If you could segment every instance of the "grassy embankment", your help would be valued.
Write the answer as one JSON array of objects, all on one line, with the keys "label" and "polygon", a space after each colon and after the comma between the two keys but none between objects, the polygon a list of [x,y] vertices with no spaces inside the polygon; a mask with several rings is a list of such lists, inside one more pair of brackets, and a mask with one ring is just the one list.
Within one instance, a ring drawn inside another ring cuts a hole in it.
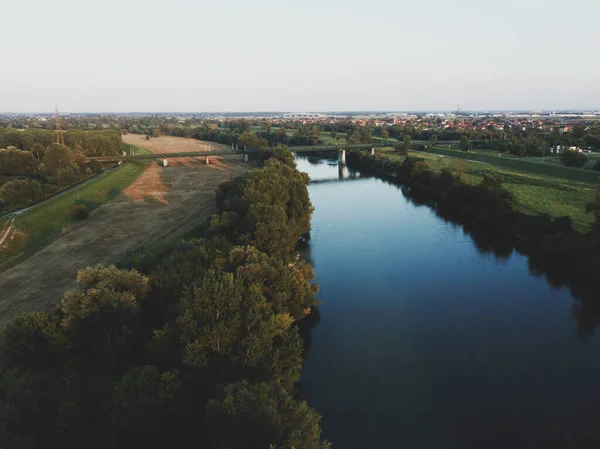
[{"label": "grassy embankment", "polygon": [[[481,153],[464,152],[438,147],[431,147],[426,151],[409,151],[411,156],[424,158],[433,171],[438,172],[446,167],[455,171],[460,160],[464,159],[464,179],[471,184],[478,184],[486,172],[500,174],[504,181],[504,186],[515,194],[519,202],[519,211],[531,215],[544,213],[555,217],[570,216],[576,229],[584,232],[589,230],[594,218],[585,212],[585,205],[594,198],[595,192],[600,184],[600,173],[550,164],[513,158],[500,157]],[[391,148],[380,151],[386,157],[403,161],[403,156],[395,155]]]},{"label": "grassy embankment", "polygon": [[[75,204],[84,204],[90,211],[113,199],[136,180],[141,173],[151,164],[153,160],[141,160],[126,163],[109,171],[96,176],[85,183],[65,192],[58,196],[34,206],[18,215],[14,223],[14,227],[17,231],[7,248],[3,249],[0,253],[0,272],[20,261],[28,255],[50,243],[53,237],[74,222],[72,215],[72,209]],[[148,150],[136,146],[136,154],[150,154]]]}]

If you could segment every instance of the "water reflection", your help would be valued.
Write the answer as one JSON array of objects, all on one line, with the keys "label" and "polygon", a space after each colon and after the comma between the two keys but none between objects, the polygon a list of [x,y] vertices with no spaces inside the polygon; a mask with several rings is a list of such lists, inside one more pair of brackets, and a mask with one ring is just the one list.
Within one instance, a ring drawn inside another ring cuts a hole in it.
[{"label": "water reflection", "polygon": [[549,286],[555,289],[569,288],[574,298],[572,316],[576,319],[580,336],[587,337],[594,334],[595,329],[600,323],[600,300],[596,285],[590,285],[590,280],[585,276],[580,276],[572,271],[570,261],[561,257],[547,258],[530,249],[527,245],[497,231],[493,226],[479,220],[475,220],[468,214],[450,205],[438,203],[435,197],[428,192],[418,188],[411,188],[399,185],[389,178],[384,178],[384,182],[400,189],[405,197],[414,205],[418,207],[426,206],[434,210],[437,216],[446,222],[462,227],[464,234],[470,237],[479,253],[483,255],[492,254],[499,260],[507,260],[515,253],[527,257],[530,275],[537,277],[544,277]]},{"label": "water reflection", "polygon": [[597,429],[600,368],[600,338],[591,338],[600,320],[592,286],[571,273],[565,261],[543,259],[530,252],[527,247],[452,208],[441,206],[426,192],[405,188],[347,169],[342,183],[334,160],[319,162],[299,158],[299,168],[308,172],[313,183],[309,189],[315,209],[311,242],[303,257],[314,261],[323,302],[307,336],[307,352],[301,380],[303,397],[323,415],[323,433],[342,449],[417,447],[442,449],[506,447],[529,448],[546,439],[548,447],[588,447],[584,443],[598,443]]}]

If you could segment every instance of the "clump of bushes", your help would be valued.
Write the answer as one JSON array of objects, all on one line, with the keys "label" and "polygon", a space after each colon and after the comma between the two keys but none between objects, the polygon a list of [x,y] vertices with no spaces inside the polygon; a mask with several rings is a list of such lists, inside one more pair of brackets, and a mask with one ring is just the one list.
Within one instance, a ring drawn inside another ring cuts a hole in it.
[{"label": "clump of bushes", "polygon": [[89,217],[89,212],[86,206],[82,204],[77,204],[73,206],[72,211],[72,217],[76,219],[85,219]]},{"label": "clump of bushes", "polygon": [[560,155],[560,159],[563,164],[567,166],[576,167],[581,167],[585,163],[587,159],[585,155],[578,151],[566,150],[568,151],[563,151]]},{"label": "clump of bushes", "polygon": [[0,188],[0,199],[5,205],[22,204],[27,205],[38,202],[42,199],[43,193],[42,185],[37,180],[17,179],[6,182]]}]

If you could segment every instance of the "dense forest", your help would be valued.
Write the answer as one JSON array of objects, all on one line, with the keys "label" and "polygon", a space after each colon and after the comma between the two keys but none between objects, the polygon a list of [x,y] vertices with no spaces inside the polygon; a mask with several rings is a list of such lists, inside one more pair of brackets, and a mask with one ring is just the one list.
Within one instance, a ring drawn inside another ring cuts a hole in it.
[{"label": "dense forest", "polygon": [[295,395],[303,356],[303,344],[298,327],[317,305],[313,268],[297,257],[296,245],[308,235],[313,208],[307,192],[308,177],[296,170],[292,155],[282,147],[262,152],[261,167],[219,186],[217,193],[218,212],[193,238],[178,242],[167,253],[146,251],[135,254],[124,267],[89,267],[79,271],[76,288],[65,293],[59,305],[51,312],[31,312],[18,317],[3,333],[1,349],[0,394],[0,446],[7,448],[39,448],[174,447],[186,445],[209,448],[322,449],[330,446],[320,438],[320,417]]},{"label": "dense forest", "polygon": [[63,133],[64,144],[57,143],[55,132],[50,130],[30,129],[18,130],[11,128],[0,128],[0,213],[16,209],[35,203],[104,169],[103,165],[94,161],[90,163],[86,162],[86,156],[112,155],[121,154],[122,144],[120,132],[115,130],[90,131],[68,130]]}]

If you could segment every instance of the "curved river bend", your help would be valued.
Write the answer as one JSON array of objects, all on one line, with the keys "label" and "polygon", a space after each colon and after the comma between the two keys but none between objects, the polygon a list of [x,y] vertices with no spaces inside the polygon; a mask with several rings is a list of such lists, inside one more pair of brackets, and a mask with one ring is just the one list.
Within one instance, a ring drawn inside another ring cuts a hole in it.
[{"label": "curved river bend", "polygon": [[[312,223],[311,241],[305,255],[315,266],[322,301],[320,322],[312,329],[301,381],[303,398],[323,416],[323,433],[338,449],[399,448],[572,448],[600,447],[600,342],[596,335],[580,334],[574,308],[578,305],[568,288],[552,288],[543,276],[531,274],[526,257],[514,251],[495,252],[479,244],[457,224],[440,218],[432,207],[414,204],[397,186],[344,169],[342,182],[337,165],[322,159],[298,157],[298,168],[311,176],[310,195],[315,208]],[[497,237],[487,234],[486,239],[493,242]]]}]

